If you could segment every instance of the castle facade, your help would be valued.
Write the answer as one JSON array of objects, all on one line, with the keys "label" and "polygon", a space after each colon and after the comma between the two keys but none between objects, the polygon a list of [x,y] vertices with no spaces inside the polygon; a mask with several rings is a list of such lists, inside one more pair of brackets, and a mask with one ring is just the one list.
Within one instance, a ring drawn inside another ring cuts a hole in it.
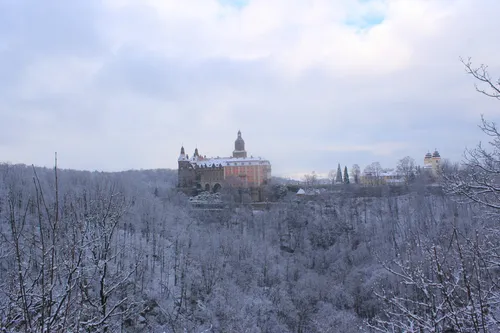
[{"label": "castle facade", "polygon": [[260,157],[247,156],[245,148],[245,143],[239,130],[238,135],[234,145],[232,156],[220,158],[210,158],[200,155],[197,147],[192,157],[189,157],[182,146],[178,160],[178,188],[188,195],[195,195],[203,191],[212,192],[218,192],[224,187],[229,187],[244,188],[249,190],[253,201],[263,201],[262,192],[263,187],[268,183],[271,177],[271,165],[269,161]]}]

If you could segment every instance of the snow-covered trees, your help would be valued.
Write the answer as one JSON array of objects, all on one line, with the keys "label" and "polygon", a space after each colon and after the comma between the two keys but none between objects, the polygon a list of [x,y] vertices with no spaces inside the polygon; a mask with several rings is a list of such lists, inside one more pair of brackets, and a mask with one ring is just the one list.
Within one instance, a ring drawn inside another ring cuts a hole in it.
[{"label": "snow-covered trees", "polygon": [[[376,294],[412,298],[412,293],[403,294],[398,278],[382,267],[381,258],[389,262],[414,258],[416,267],[423,248],[433,240],[445,239],[445,226],[454,216],[455,203],[440,194],[407,191],[397,196],[385,191],[355,191],[355,187],[339,186],[340,195],[325,194],[303,199],[286,196],[278,203],[272,203],[264,210],[254,211],[248,205],[236,203],[228,208],[205,210],[190,206],[187,198],[170,190],[162,181],[164,172],[93,173],[62,170],[58,172],[57,196],[54,170],[34,168],[39,180],[33,183],[33,168],[0,165],[0,298],[0,328],[7,332],[44,331],[135,332],[298,332],[368,332],[375,318],[386,319],[383,309],[390,309]],[[464,222],[473,215],[468,210],[458,209],[455,214]],[[54,228],[55,209],[58,205],[57,223]],[[40,223],[45,246],[42,252]],[[51,266],[53,252],[56,265]]]},{"label": "snow-covered trees", "polygon": [[483,117],[480,128],[488,137],[489,146],[485,146],[481,143],[475,148],[466,151],[465,160],[460,170],[446,175],[445,174],[447,189],[450,194],[469,202],[473,202],[495,210],[500,210],[500,202],[499,198],[500,192],[500,179],[499,175],[500,169],[500,134],[495,123],[486,121]]},{"label": "snow-covered trees", "polygon": [[496,236],[491,238],[484,234],[484,230],[468,230],[467,226],[456,223],[441,233],[441,242],[426,244],[421,251],[412,254],[406,253],[395,261],[396,265],[386,266],[387,270],[394,274],[401,284],[398,288],[390,292],[382,291],[379,295],[388,305],[386,309],[386,319],[379,319],[378,326],[373,327],[378,331],[385,332],[401,331],[408,332],[443,332],[447,330],[458,332],[498,332],[499,296],[497,269],[490,264],[495,257],[486,245],[492,241],[496,243]]},{"label": "snow-covered trees", "polygon": [[[299,197],[280,193],[280,202],[270,202],[262,211],[238,200],[205,211],[192,205],[186,197],[168,187],[176,182],[165,172],[94,173],[0,165],[0,332],[206,332],[365,332],[499,332],[500,304],[499,282],[500,234],[498,224],[496,172],[498,164],[495,148],[486,155],[472,151],[464,168],[447,167],[442,176],[449,181],[445,187],[451,196],[444,195],[441,187],[420,184],[403,187],[396,191],[386,186],[337,186],[334,191]],[[493,145],[499,137],[493,124],[483,123],[486,132],[490,131]],[[366,171],[382,178],[380,164],[374,162]],[[314,173],[307,178],[310,186],[317,185]],[[359,180],[359,167],[354,167],[350,175]],[[411,170],[412,160],[404,164]],[[343,178],[349,176],[345,167]]]},{"label": "snow-covered trees", "polygon": [[[467,201],[476,203],[495,211],[500,210],[500,202],[499,198],[500,192],[500,134],[495,122],[491,122],[482,117],[480,128],[488,138],[488,146],[481,143],[475,148],[466,151],[465,156],[465,160],[461,168],[455,172],[449,172],[445,175],[447,188],[449,193],[463,198]],[[485,64],[474,68],[470,59],[466,61],[462,60],[467,73],[471,75],[480,83],[475,85],[477,91],[491,98],[500,99],[500,79],[494,80],[490,75]]]},{"label": "snow-covered trees", "polygon": [[6,270],[0,275],[8,287],[0,291],[0,328],[10,331],[43,332],[116,331],[131,314],[131,308],[137,304],[129,292],[138,280],[131,279],[141,255],[129,244],[117,242],[117,235],[125,230],[124,216],[129,212],[132,198],[123,187],[126,183],[111,175],[68,172],[59,173],[56,167],[52,174],[49,170],[16,166],[2,165],[2,176],[0,183],[4,195],[0,203],[0,231],[3,255],[0,264]]},{"label": "snow-covered trees", "polygon": [[[398,278],[400,284],[398,288],[389,291],[379,288],[379,295],[386,303],[385,312],[371,327],[378,332],[473,332],[477,333],[496,332],[500,331],[500,280],[499,267],[500,249],[498,217],[500,212],[500,191],[498,174],[500,173],[500,136],[495,123],[489,122],[482,118],[481,130],[488,136],[489,146],[479,145],[471,150],[467,150],[465,160],[460,167],[448,166],[440,171],[444,181],[444,187],[447,193],[457,204],[453,211],[442,216],[431,225],[431,230],[420,230],[412,237],[419,241],[418,246],[409,246],[392,261],[384,261],[385,268]],[[500,99],[500,81],[493,81],[484,65],[474,69],[470,60],[464,63],[467,72],[477,79],[483,86],[475,86],[478,91],[492,98]],[[410,163],[402,160],[401,169],[407,170]]]}]

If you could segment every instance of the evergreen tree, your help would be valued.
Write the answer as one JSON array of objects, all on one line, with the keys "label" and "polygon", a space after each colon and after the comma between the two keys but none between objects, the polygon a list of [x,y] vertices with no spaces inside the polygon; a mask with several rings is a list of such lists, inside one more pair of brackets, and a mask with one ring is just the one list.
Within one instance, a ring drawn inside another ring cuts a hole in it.
[{"label": "evergreen tree", "polygon": [[347,168],[347,167],[346,165],[344,169],[343,182],[344,184],[348,184],[350,183],[349,176]]},{"label": "evergreen tree", "polygon": [[340,162],[338,165],[336,177],[336,183],[342,183],[342,173],[340,165]]}]

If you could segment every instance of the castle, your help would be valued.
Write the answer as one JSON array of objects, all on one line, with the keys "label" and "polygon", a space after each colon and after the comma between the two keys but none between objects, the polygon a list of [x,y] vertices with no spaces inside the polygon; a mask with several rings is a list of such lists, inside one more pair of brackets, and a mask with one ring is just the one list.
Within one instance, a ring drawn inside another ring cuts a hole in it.
[{"label": "castle", "polygon": [[431,170],[436,175],[439,171],[440,167],[441,157],[438,151],[437,152],[436,148],[432,155],[429,151],[425,156],[424,159],[424,169],[427,170]]},{"label": "castle", "polygon": [[262,189],[264,185],[268,184],[271,177],[271,165],[269,161],[258,157],[248,157],[245,148],[245,143],[239,130],[234,146],[234,150],[231,157],[218,158],[210,158],[200,155],[197,147],[191,159],[186,153],[182,145],[178,160],[178,188],[188,195],[195,195],[203,191],[212,192],[218,192],[225,187],[236,187],[240,189],[248,189],[250,193],[252,201],[261,201],[265,200]]}]

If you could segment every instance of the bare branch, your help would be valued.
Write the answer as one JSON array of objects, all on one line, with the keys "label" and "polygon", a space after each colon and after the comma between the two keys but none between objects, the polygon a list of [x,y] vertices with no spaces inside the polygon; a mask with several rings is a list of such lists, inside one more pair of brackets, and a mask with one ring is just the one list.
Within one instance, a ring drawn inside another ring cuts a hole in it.
[{"label": "bare branch", "polygon": [[460,58],[460,60],[465,67],[466,72],[472,76],[483,84],[487,86],[487,89],[481,88],[476,84],[475,85],[477,91],[489,97],[500,99],[500,79],[494,81],[488,71],[488,66],[482,64],[478,67],[474,67],[472,63],[470,56],[467,60]]}]

